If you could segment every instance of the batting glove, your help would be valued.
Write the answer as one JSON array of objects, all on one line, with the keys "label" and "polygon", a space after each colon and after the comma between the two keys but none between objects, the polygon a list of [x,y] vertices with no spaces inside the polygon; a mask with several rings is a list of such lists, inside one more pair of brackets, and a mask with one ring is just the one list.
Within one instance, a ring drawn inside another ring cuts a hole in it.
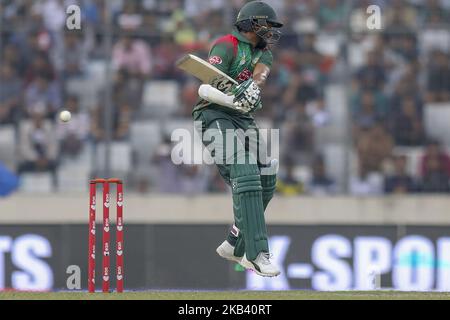
[{"label": "batting glove", "polygon": [[261,91],[258,85],[252,79],[248,79],[248,80],[235,87],[232,92],[235,97],[233,101],[234,107],[238,110],[244,113],[251,112],[261,108],[262,105],[261,100]]}]

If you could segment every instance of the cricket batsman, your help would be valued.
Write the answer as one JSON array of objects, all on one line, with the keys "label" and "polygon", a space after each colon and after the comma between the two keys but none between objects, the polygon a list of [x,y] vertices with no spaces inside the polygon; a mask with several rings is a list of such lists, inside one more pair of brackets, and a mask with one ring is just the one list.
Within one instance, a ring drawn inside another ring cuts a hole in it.
[{"label": "cricket batsman", "polygon": [[[224,139],[202,140],[209,150],[218,150],[226,145],[226,130],[259,130],[251,114],[262,107],[261,92],[269,74],[273,59],[270,48],[280,40],[281,33],[278,29],[283,26],[272,7],[261,1],[252,1],[243,6],[238,15],[233,32],[216,40],[209,53],[208,62],[239,82],[231,91],[234,96],[234,109],[200,99],[193,111],[193,119],[202,123],[202,133],[210,129],[218,130]],[[259,276],[274,277],[281,273],[271,261],[264,212],[275,191],[278,160],[274,159],[268,163],[262,163],[258,153],[245,146],[235,151],[230,162],[228,152],[223,152],[225,159],[216,164],[221,175],[232,190],[234,223],[226,239],[216,250],[219,255],[228,260],[237,262],[247,269],[254,270]]]}]

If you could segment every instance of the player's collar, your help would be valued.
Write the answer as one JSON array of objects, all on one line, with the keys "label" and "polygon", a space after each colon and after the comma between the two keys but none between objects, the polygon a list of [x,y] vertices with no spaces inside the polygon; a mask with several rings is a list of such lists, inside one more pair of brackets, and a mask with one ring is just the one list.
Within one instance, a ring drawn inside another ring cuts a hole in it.
[{"label": "player's collar", "polygon": [[243,35],[236,29],[238,28],[234,28],[232,33],[239,41],[244,42],[250,44],[252,43]]}]

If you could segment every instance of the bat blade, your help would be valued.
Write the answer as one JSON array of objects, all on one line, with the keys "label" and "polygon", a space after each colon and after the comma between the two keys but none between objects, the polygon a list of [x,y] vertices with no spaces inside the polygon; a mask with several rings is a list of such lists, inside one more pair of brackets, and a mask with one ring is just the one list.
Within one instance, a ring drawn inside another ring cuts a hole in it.
[{"label": "bat blade", "polygon": [[196,56],[191,54],[187,54],[176,62],[177,67],[194,76],[199,79],[204,83],[209,84],[213,84],[218,81],[218,78],[221,82],[225,82],[232,85],[236,85],[239,83],[230,77],[226,74],[204,60]]}]

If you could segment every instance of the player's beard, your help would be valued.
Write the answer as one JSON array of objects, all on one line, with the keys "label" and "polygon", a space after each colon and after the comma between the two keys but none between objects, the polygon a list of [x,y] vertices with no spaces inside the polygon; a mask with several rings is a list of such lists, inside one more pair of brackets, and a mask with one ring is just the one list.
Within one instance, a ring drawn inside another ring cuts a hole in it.
[{"label": "player's beard", "polygon": [[268,44],[266,40],[265,40],[261,37],[259,37],[259,41],[257,45],[256,44],[256,49],[262,49],[260,50],[267,48],[268,46]]}]

